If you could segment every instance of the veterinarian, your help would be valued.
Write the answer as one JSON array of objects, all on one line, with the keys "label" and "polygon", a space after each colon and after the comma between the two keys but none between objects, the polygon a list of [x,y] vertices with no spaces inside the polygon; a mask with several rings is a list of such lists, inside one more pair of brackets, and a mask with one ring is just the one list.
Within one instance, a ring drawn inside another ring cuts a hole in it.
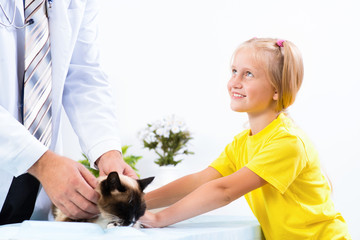
[{"label": "veterinarian", "polygon": [[85,167],[73,160],[61,155],[62,151],[61,127],[65,111],[71,124],[78,137],[82,150],[88,157],[93,167],[98,167],[102,175],[115,171],[136,178],[135,172],[122,159],[118,123],[115,112],[114,103],[109,82],[99,65],[99,52],[97,44],[98,28],[96,21],[99,1],[93,0],[25,0],[0,0],[0,158],[0,224],[15,223],[31,218],[46,219],[51,203],[49,199],[71,218],[90,218],[99,213],[96,204],[98,196],[94,189],[96,185],[96,180]]}]

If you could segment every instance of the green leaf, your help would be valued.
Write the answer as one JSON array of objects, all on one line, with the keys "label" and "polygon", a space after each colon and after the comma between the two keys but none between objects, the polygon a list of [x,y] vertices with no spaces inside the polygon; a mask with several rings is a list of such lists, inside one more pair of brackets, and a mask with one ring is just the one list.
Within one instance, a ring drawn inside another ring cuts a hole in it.
[{"label": "green leaf", "polygon": [[125,155],[127,151],[130,146],[126,145],[125,145],[123,146],[122,147],[122,154]]}]

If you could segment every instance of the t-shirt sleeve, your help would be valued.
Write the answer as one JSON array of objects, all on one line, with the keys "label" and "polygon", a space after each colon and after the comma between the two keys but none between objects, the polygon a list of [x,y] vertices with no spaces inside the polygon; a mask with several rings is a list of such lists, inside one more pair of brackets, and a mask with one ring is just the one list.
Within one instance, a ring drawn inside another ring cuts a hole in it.
[{"label": "t-shirt sleeve", "polygon": [[236,168],[233,157],[235,154],[234,155],[235,148],[234,146],[236,145],[235,140],[234,141],[226,146],[224,150],[217,159],[213,161],[210,165],[210,167],[212,167],[218,171],[223,176],[227,176],[235,172],[236,170]]},{"label": "t-shirt sleeve", "polygon": [[285,136],[274,139],[264,146],[245,166],[255,173],[277,189],[283,194],[294,180],[300,173],[306,165],[307,159],[306,153],[302,141],[295,136]]}]

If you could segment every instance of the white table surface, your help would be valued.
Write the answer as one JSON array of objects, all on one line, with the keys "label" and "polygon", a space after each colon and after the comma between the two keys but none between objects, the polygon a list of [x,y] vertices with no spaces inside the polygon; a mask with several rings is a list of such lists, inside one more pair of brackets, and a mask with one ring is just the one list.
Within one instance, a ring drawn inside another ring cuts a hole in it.
[{"label": "white table surface", "polygon": [[0,226],[0,240],[55,240],[59,239],[64,240],[111,240],[115,239],[128,240],[194,240],[219,240],[217,239],[226,240],[258,240],[263,239],[260,226],[258,222],[252,218],[247,217],[235,216],[202,215],[173,225],[165,228],[141,229],[137,229],[130,227],[118,227],[110,229],[101,229],[98,225],[90,223],[49,222],[45,221],[24,221],[23,223]]}]

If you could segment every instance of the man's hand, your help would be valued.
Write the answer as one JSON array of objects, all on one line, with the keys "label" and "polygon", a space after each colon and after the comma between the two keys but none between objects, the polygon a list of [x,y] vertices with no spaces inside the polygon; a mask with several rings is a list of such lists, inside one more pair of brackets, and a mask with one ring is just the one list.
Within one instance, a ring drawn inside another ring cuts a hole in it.
[{"label": "man's hand", "polygon": [[115,171],[119,173],[120,174],[126,175],[135,179],[137,179],[138,178],[135,172],[123,159],[122,155],[119,151],[113,150],[103,154],[100,158],[96,160],[96,165],[98,166],[99,170],[100,176],[108,175],[111,172]]},{"label": "man's hand", "polygon": [[27,171],[34,176],[40,181],[49,197],[51,200],[64,214],[73,219],[86,219],[91,218],[100,213],[96,205],[99,195],[94,189],[97,184],[97,180],[83,165],[68,158],[60,156],[50,151],[48,151]]}]

